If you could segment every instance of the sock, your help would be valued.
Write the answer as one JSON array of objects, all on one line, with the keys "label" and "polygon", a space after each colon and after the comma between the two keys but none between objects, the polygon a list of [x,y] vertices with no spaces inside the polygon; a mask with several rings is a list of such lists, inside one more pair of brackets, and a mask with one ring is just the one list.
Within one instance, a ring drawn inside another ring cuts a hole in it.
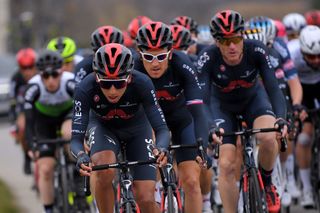
[{"label": "sock", "polygon": [[304,192],[309,191],[313,190],[312,189],[312,187],[310,181],[310,168],[306,168],[308,169],[301,169],[299,170],[301,181],[302,181],[303,189]]},{"label": "sock", "polygon": [[261,173],[262,179],[265,187],[266,186],[270,186],[272,183],[272,175],[273,169],[269,171],[264,170],[260,165],[259,168],[259,169]]},{"label": "sock", "polygon": [[45,212],[48,213],[53,213],[53,204],[48,204],[50,205],[44,205]]},{"label": "sock", "polygon": [[211,204],[210,200],[211,192],[208,193],[204,195],[202,195],[203,203],[202,205],[204,210],[211,209]]},{"label": "sock", "polygon": [[285,163],[285,166],[287,177],[288,182],[293,183],[295,183],[294,172],[294,158],[293,154],[289,154],[287,159]]}]

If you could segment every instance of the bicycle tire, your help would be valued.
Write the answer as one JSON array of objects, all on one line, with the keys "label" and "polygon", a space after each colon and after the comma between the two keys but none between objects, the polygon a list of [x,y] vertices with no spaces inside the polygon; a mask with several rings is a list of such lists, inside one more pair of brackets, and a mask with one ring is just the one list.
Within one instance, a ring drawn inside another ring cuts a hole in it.
[{"label": "bicycle tire", "polygon": [[167,189],[167,195],[166,200],[167,198],[167,211],[165,212],[170,213],[176,213],[174,205],[174,203],[173,198],[174,200],[173,190],[171,186],[169,185]]},{"label": "bicycle tire", "polygon": [[259,183],[257,170],[255,168],[251,168],[249,171],[248,183],[249,193],[249,197],[250,213],[268,213],[266,202],[265,204],[266,199],[262,190]]},{"label": "bicycle tire", "polygon": [[68,187],[67,172],[66,167],[61,167],[60,173],[61,171],[60,177],[61,177],[60,181],[61,181],[62,200],[63,208],[62,206],[63,213],[67,213],[69,212],[69,208],[68,193]]}]

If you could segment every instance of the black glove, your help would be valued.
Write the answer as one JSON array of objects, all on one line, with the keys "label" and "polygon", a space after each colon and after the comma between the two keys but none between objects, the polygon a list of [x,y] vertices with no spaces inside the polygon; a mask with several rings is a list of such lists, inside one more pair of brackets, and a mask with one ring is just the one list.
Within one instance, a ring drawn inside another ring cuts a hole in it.
[{"label": "black glove", "polygon": [[81,168],[81,164],[89,164],[90,160],[90,158],[86,153],[82,152],[81,153],[77,155],[77,159],[76,168],[78,172],[79,172]]},{"label": "black glove", "polygon": [[220,128],[216,126],[213,125],[213,127],[212,125],[209,131],[208,141],[211,143],[213,142],[212,136],[215,134],[219,137],[221,136]]},{"label": "black glove", "polygon": [[292,106],[293,111],[296,112],[300,112],[307,109],[306,108],[304,105],[298,104],[296,104]]},{"label": "black glove", "polygon": [[278,129],[280,130],[284,128],[284,126],[289,126],[288,122],[284,119],[282,118],[278,118],[275,123],[274,126],[278,125]]}]

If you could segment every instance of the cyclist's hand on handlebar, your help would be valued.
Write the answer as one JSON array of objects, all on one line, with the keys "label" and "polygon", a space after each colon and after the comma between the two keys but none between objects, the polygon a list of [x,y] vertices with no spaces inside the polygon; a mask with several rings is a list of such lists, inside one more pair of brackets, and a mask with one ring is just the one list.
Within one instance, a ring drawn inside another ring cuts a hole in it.
[{"label": "cyclist's hand on handlebar", "polygon": [[303,122],[308,116],[307,112],[306,111],[306,107],[300,104],[295,104],[292,106],[295,117],[297,117]]},{"label": "cyclist's hand on handlebar", "polygon": [[209,134],[209,142],[214,142],[212,143],[217,144],[221,145],[222,143],[223,137],[220,135],[224,134],[224,129],[222,128],[214,127],[210,129]]},{"label": "cyclist's hand on handlebar", "polygon": [[166,149],[162,148],[154,148],[152,152],[153,152],[153,154],[157,159],[157,161],[156,161],[159,165],[159,167],[162,167],[166,165],[167,163],[167,155],[168,151]]},{"label": "cyclist's hand on handlebar", "polygon": [[34,161],[39,158],[39,151],[28,150],[28,156]]},{"label": "cyclist's hand on handlebar", "polygon": [[288,132],[288,122],[284,119],[282,118],[278,118],[275,123],[274,126],[276,128],[280,130],[281,136],[282,138],[283,136],[283,138],[287,136]]},{"label": "cyclist's hand on handlebar", "polygon": [[80,152],[77,156],[77,160],[76,167],[77,171],[83,176],[90,176],[91,174],[92,168],[89,166],[90,158],[85,152]]},{"label": "cyclist's hand on handlebar", "polygon": [[202,169],[207,169],[208,165],[207,167],[208,162],[207,164],[207,159],[203,159],[199,156],[197,156],[196,159],[196,161]]}]

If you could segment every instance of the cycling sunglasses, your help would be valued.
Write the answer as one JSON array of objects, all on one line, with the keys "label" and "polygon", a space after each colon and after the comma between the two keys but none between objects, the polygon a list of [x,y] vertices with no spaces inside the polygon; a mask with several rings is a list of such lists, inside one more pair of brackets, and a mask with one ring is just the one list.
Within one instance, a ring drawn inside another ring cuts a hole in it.
[{"label": "cycling sunglasses", "polygon": [[50,76],[54,78],[54,79],[58,77],[60,74],[60,72],[56,71],[50,71],[52,72],[45,71],[41,73],[41,77],[46,80],[47,78],[48,80]]},{"label": "cycling sunglasses", "polygon": [[220,44],[227,46],[229,46],[231,43],[236,44],[240,43],[243,39],[243,37],[241,36],[234,36],[236,37],[222,38],[221,38],[218,40]]},{"label": "cycling sunglasses", "polygon": [[97,81],[100,87],[104,89],[109,89],[113,86],[117,89],[121,89],[127,86],[127,81],[128,83],[129,76],[126,77],[128,78],[122,79],[109,79],[99,78],[99,76],[97,73],[96,77],[97,75]]},{"label": "cycling sunglasses", "polygon": [[167,59],[171,51],[170,49],[169,51],[165,53],[161,53],[157,55],[153,55],[149,53],[146,53],[140,52],[142,56],[143,59],[148,62],[152,62],[155,58],[156,60],[157,58],[158,62],[161,62]]},{"label": "cycling sunglasses", "polygon": [[320,60],[320,54],[315,55],[304,53],[303,52],[303,56],[308,60],[312,60],[311,61],[316,59],[319,58]]}]

